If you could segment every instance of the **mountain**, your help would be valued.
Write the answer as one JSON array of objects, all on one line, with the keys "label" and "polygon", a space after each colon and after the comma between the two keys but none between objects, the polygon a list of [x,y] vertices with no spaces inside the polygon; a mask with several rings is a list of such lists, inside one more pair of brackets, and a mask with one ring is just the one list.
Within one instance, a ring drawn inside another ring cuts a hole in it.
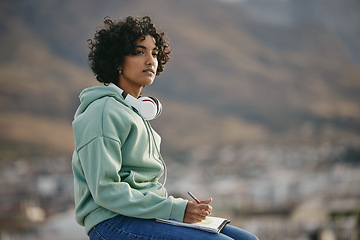
[{"label": "mountain", "polygon": [[345,46],[322,22],[314,21],[288,26],[282,26],[259,20],[241,8],[219,2],[202,0],[190,1],[161,0],[149,1],[81,1],[57,0],[45,2],[38,0],[20,1],[1,1],[0,6],[0,110],[0,148],[2,158],[48,154],[71,154],[72,146],[71,120],[78,103],[77,96],[83,88],[97,84],[86,63],[87,48],[86,40],[92,36],[96,27],[101,26],[104,16],[116,18],[132,15],[150,15],[158,27],[167,32],[173,53],[164,73],[150,86],[143,93],[158,96],[164,107],[163,115],[153,122],[153,127],[163,136],[163,151],[178,151],[203,145],[226,144],[267,141],[348,141],[358,136],[360,129],[360,69],[348,52]]},{"label": "mountain", "polygon": [[292,26],[312,22],[321,22],[324,26],[329,31],[341,41],[350,57],[358,63],[356,64],[360,64],[360,43],[358,40],[360,37],[360,2],[356,0],[304,0],[300,1],[294,0],[249,0],[235,1],[232,4],[238,5],[259,21],[262,21],[276,25],[287,26]]}]

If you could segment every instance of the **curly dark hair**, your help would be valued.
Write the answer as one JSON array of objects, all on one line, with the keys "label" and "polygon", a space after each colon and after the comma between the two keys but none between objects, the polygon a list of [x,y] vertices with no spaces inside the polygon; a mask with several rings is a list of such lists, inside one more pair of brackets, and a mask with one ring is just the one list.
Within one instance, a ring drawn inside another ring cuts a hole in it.
[{"label": "curly dark hair", "polygon": [[169,61],[171,52],[169,45],[165,39],[165,33],[157,30],[150,17],[146,16],[141,18],[135,18],[130,16],[122,20],[113,21],[108,16],[104,20],[104,27],[96,30],[94,38],[88,40],[90,51],[88,58],[90,66],[98,81],[106,84],[113,83],[117,84],[119,78],[118,67],[122,65],[124,61],[124,57],[128,55],[135,55],[135,49],[136,41],[141,37],[148,35],[152,36],[155,40],[155,44],[158,49],[158,53],[157,57],[158,61],[158,65],[156,75],[160,75],[161,72],[163,72],[165,64]]}]

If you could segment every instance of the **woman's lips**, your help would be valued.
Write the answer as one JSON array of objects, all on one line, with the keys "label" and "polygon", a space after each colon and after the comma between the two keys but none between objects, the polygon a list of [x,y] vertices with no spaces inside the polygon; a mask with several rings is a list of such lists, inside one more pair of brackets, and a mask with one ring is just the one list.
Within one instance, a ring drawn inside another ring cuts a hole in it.
[{"label": "woman's lips", "polygon": [[143,72],[153,75],[155,74],[155,71],[152,69],[146,69],[144,70],[143,71]]}]

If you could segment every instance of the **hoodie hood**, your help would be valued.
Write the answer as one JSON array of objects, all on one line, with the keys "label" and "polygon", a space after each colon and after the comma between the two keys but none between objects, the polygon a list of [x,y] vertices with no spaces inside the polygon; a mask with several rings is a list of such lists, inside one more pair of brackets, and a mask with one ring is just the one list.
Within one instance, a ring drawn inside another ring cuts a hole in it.
[{"label": "hoodie hood", "polygon": [[113,97],[126,106],[131,107],[129,104],[124,101],[124,99],[119,92],[115,89],[111,87],[105,86],[94,86],[96,87],[91,87],[83,90],[80,94],[79,96],[80,100],[80,104],[75,114],[75,118],[86,110],[89,105],[96,100],[97,100],[104,97]]}]

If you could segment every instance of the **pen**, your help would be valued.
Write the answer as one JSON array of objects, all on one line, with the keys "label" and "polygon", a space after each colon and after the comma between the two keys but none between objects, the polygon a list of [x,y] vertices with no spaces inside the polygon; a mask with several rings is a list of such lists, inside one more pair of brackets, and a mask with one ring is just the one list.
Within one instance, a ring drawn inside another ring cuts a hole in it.
[{"label": "pen", "polygon": [[[192,198],[199,204],[201,204],[201,202],[190,192],[187,193],[190,195],[191,199]],[[208,210],[205,210],[210,214],[212,213]]]}]

